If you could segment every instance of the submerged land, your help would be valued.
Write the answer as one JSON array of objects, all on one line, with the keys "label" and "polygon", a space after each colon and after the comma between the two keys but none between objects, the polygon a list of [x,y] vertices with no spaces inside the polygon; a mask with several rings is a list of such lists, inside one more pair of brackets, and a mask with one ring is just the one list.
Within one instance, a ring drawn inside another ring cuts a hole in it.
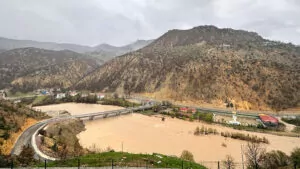
[{"label": "submerged land", "polygon": [[[247,144],[247,141],[243,141],[230,138],[226,138],[219,135],[205,135],[195,136],[194,132],[197,127],[204,127],[216,129],[218,133],[225,132],[236,132],[268,138],[270,144],[264,144],[268,151],[273,150],[280,150],[288,154],[296,147],[299,146],[300,138],[296,137],[286,137],[260,133],[236,130],[216,124],[211,124],[196,121],[192,122],[165,116],[165,120],[162,121],[161,115],[157,115],[149,116],[135,113],[127,115],[84,122],[86,130],[77,135],[81,146],[90,150],[97,151],[104,151],[109,147],[117,151],[137,153],[149,153],[147,154],[158,153],[179,156],[183,150],[188,150],[193,153],[196,162],[207,161],[215,161],[222,160],[228,154],[235,158],[237,161],[241,161],[241,146]],[[63,104],[35,107],[43,111],[52,111],[65,110],[74,115],[81,113],[87,113],[106,110],[115,110],[120,109],[122,107],[102,105],[84,104],[69,103]]]}]

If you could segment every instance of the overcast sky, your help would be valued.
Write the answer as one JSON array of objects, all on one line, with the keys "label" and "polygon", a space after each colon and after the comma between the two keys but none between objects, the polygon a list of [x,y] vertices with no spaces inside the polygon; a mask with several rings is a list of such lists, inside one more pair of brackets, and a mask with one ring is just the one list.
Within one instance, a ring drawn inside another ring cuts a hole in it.
[{"label": "overcast sky", "polygon": [[296,44],[300,44],[300,4],[299,0],[0,0],[0,36],[9,38],[72,43],[87,45],[94,45],[102,43],[108,43],[114,45],[121,45],[129,43],[139,39],[148,39],[157,38],[168,30],[173,29],[187,29],[201,25],[215,25],[219,27],[229,27],[237,29],[244,29],[257,32],[264,37],[287,42],[292,42]]}]

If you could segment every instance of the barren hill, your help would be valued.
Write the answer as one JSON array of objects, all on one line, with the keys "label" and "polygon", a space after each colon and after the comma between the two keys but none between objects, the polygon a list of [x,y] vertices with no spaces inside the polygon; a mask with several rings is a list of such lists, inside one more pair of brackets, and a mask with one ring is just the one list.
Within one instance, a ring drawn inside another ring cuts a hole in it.
[{"label": "barren hill", "polygon": [[126,94],[135,93],[150,93],[154,94],[158,97],[180,101],[187,100],[191,100],[206,103],[222,104],[226,100],[234,101],[239,108],[252,109],[276,109],[276,110],[299,106],[300,92],[300,81],[299,77],[300,69],[300,48],[290,44],[271,41],[264,39],[256,33],[240,30],[226,29],[222,29],[212,26],[201,26],[188,30],[171,30],[166,33],[146,47],[134,52],[129,53],[114,59],[102,65],[99,69],[88,76],[79,83],[77,87],[80,89],[86,89],[114,91],[122,92]]},{"label": "barren hill", "polygon": [[7,51],[0,53],[0,88],[11,87],[15,88],[17,90],[25,91],[29,91],[34,89],[46,87],[66,87],[83,76],[85,74],[94,69],[98,66],[95,60],[85,57],[81,54],[66,50],[62,51],[54,51],[42,49],[34,48],[21,48]]}]

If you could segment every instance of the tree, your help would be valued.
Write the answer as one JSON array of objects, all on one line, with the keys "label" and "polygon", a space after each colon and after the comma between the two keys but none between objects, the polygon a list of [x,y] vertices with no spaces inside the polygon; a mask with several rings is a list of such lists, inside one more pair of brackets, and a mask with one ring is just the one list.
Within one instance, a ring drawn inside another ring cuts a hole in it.
[{"label": "tree", "polygon": [[113,95],[114,99],[118,99],[119,97],[118,93],[114,93]]},{"label": "tree", "polygon": [[61,160],[65,160],[67,157],[69,152],[67,147],[68,146],[64,144],[60,150],[59,150],[58,154]]},{"label": "tree", "polygon": [[192,153],[191,152],[187,150],[183,150],[183,152],[182,152],[180,157],[181,159],[189,161],[194,162],[194,158]]},{"label": "tree", "polygon": [[291,155],[291,159],[293,163],[297,164],[299,167],[300,163],[300,148],[298,148],[300,147],[296,148],[292,151]]},{"label": "tree", "polygon": [[21,165],[22,166],[29,166],[32,162],[36,161],[34,159],[34,154],[35,154],[33,149],[28,145],[27,146],[23,146],[20,155],[17,156],[17,160]]},{"label": "tree", "polygon": [[278,150],[276,151],[273,150],[273,151],[266,153],[263,158],[262,165],[261,163],[262,168],[271,169],[277,169],[281,167],[285,167],[289,165],[290,163],[290,157],[288,156],[283,152]]},{"label": "tree", "polygon": [[252,142],[248,142],[247,147],[246,145],[246,150],[245,154],[247,159],[248,164],[248,168],[251,169],[255,169],[259,168],[259,163],[262,161],[265,154],[265,148],[260,145],[262,144]]},{"label": "tree", "polygon": [[58,147],[56,141],[51,148],[54,152],[57,152],[58,151]]},{"label": "tree", "polygon": [[[9,167],[10,165],[9,160],[7,160],[5,156],[0,155],[0,167]],[[0,153],[1,155],[1,151]]]},{"label": "tree", "polygon": [[200,135],[200,127],[199,129],[198,125],[194,132],[194,135]]},{"label": "tree", "polygon": [[134,88],[134,83],[133,83],[130,81],[126,81],[123,87],[124,90],[126,94],[130,97],[132,92],[133,92]]},{"label": "tree", "polygon": [[225,168],[226,169],[235,169],[234,158],[232,156],[228,155],[226,155],[226,159],[222,161],[223,165]]}]

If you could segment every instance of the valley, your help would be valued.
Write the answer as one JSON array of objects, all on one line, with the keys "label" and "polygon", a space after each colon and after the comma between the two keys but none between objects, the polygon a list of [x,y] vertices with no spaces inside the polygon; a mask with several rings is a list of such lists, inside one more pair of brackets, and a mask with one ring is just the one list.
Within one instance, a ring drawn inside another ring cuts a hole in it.
[{"label": "valley", "polygon": [[[17,155],[25,152],[22,142],[28,144],[28,149],[33,149],[35,159],[41,158],[53,161],[61,161],[79,156],[101,153],[125,152],[137,154],[163,154],[170,158],[181,157],[183,152],[187,151],[193,155],[193,160],[197,163],[213,161],[215,165],[229,155],[239,164],[243,163],[240,155],[246,153],[246,147],[253,143],[259,145],[267,152],[280,151],[288,156],[299,148],[299,94],[300,47],[295,45],[265,39],[255,32],[210,26],[199,26],[186,30],[171,30],[154,40],[139,40],[131,44],[118,47],[107,44],[101,44],[93,47],[59,44],[0,39],[0,49],[4,49],[0,54],[0,101],[13,108],[3,107],[0,111],[5,117],[1,130],[3,147],[1,151],[8,155],[10,151]],[[20,111],[18,107],[24,109],[22,117],[26,117],[25,122],[20,122],[20,118],[8,116],[10,112],[16,113]],[[5,45],[8,41],[15,44],[15,49]],[[12,127],[7,124],[15,120]],[[12,131],[18,132],[12,136]]]}]

